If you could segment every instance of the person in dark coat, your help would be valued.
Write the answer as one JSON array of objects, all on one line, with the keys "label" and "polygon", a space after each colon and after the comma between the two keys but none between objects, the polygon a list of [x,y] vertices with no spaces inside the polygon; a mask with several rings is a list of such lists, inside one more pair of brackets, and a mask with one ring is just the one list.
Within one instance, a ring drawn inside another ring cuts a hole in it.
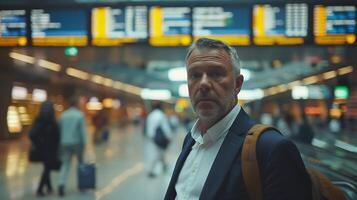
[{"label": "person in dark coat", "polygon": [[33,146],[37,147],[38,156],[44,167],[37,191],[37,196],[44,196],[43,188],[46,186],[49,193],[53,192],[50,179],[50,171],[55,168],[58,168],[59,163],[58,158],[59,136],[59,129],[56,121],[54,112],[53,103],[49,101],[45,101],[41,106],[39,113],[34,122],[30,131],[29,135]]},{"label": "person in dark coat", "polygon": [[314,132],[313,128],[310,123],[306,115],[304,113],[302,117],[303,119],[303,120],[299,127],[299,130],[297,135],[296,138],[298,140],[301,142],[308,144],[312,144],[312,141],[314,137]]}]

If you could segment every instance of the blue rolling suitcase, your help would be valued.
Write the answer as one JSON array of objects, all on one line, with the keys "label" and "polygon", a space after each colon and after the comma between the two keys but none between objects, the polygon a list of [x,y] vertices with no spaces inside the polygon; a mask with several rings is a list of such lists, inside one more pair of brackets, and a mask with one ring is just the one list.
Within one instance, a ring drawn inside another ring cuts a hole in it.
[{"label": "blue rolling suitcase", "polygon": [[78,187],[80,190],[89,189],[95,189],[95,184],[96,180],[95,173],[96,169],[94,164],[89,164],[83,163],[78,165]]},{"label": "blue rolling suitcase", "polygon": [[102,133],[102,135],[101,136],[103,141],[108,141],[109,137],[109,133],[110,134],[108,129],[105,129]]}]

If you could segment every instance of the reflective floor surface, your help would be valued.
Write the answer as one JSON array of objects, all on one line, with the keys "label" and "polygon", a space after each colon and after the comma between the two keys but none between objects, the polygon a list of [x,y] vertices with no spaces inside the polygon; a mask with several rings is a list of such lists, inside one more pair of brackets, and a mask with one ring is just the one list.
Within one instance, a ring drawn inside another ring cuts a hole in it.
[{"label": "reflective floor surface", "polygon": [[[41,199],[68,199],[78,200],[82,199],[89,200],[94,199],[98,200],[105,199],[121,199],[126,200],[141,199],[152,200],[163,199],[174,165],[174,163],[179,153],[184,135],[183,129],[178,132],[166,155],[169,162],[169,169],[165,174],[159,165],[156,170],[158,176],[154,178],[149,178],[145,169],[144,152],[145,140],[139,127],[129,126],[126,128],[116,128],[111,130],[109,142],[98,144],[91,143],[87,145],[85,160],[88,162],[95,162],[96,166],[96,189],[91,191],[79,192],[76,188],[77,181],[76,179],[75,162],[73,162],[69,179],[66,186],[66,197],[60,198],[57,194],[57,182],[58,172],[51,172],[52,184],[55,190],[53,194],[40,198]],[[29,163],[27,157],[30,144],[27,137],[14,140],[0,141],[0,200],[15,199],[39,199],[35,194],[42,169],[42,165],[37,163]]]},{"label": "reflective floor surface", "polygon": [[[147,177],[145,157],[145,141],[140,127],[132,125],[125,128],[112,128],[109,141],[104,143],[96,144],[91,143],[87,144],[85,158],[86,162],[94,162],[96,166],[96,189],[83,192],[79,192],[77,188],[76,163],[73,162],[69,179],[66,186],[66,195],[63,199],[84,200],[110,200],[114,199],[127,200],[134,200],[138,199],[153,200],[163,199],[174,165],[180,151],[182,143],[185,133],[184,129],[179,129],[167,153],[166,157],[169,164],[169,170],[163,173],[162,166],[157,166],[156,172],[158,176],[154,178]],[[37,199],[62,199],[57,194],[57,184],[58,172],[52,172],[51,176],[52,180],[52,184],[55,190],[53,194],[39,198],[35,195],[42,168],[42,164],[28,162],[28,150],[30,145],[28,138],[25,136],[18,139],[0,141],[0,200],[11,200],[24,199],[28,200]],[[357,178],[357,155],[335,146],[336,138],[328,137],[328,133],[321,135],[316,135],[318,141],[327,143],[326,148],[318,148],[315,146],[301,144],[297,144],[305,159],[307,157],[314,159],[315,163],[320,163],[328,166],[335,171],[346,174],[352,181]],[[346,141],[352,142],[355,148],[354,140],[347,138]],[[93,132],[89,126],[89,133]],[[93,138],[90,133],[89,138]]]}]

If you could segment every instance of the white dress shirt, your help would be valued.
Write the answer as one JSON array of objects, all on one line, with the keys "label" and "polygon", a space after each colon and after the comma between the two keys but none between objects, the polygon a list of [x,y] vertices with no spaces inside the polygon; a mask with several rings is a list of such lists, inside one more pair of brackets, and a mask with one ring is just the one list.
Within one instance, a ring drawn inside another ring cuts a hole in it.
[{"label": "white dress shirt", "polygon": [[175,188],[177,194],[176,199],[179,200],[198,200],[210,170],[215,159],[227,133],[229,129],[233,123],[241,108],[238,103],[226,116],[210,128],[207,131],[203,136],[198,128],[198,119],[191,130],[191,135],[195,142],[184,164],[177,181]]}]

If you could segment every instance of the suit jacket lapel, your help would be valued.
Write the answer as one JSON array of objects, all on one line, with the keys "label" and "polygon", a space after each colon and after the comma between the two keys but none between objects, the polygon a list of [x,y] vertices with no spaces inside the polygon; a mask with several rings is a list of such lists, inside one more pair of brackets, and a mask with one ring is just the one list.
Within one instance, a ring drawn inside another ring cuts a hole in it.
[{"label": "suit jacket lapel", "polygon": [[232,164],[237,157],[243,143],[246,133],[253,124],[248,116],[242,108],[241,110],[233,123],[226,136],[211,168],[203,188],[201,192],[200,198],[205,200],[210,199],[217,199],[216,195],[227,174],[230,169]]},{"label": "suit jacket lapel", "polygon": [[175,199],[176,195],[175,186],[179,175],[184,163],[188,156],[194,143],[195,143],[194,139],[191,137],[191,133],[189,132],[186,137],[184,145],[182,151],[179,156],[174,169],[173,174],[170,181],[167,192],[165,196],[165,199]]}]

